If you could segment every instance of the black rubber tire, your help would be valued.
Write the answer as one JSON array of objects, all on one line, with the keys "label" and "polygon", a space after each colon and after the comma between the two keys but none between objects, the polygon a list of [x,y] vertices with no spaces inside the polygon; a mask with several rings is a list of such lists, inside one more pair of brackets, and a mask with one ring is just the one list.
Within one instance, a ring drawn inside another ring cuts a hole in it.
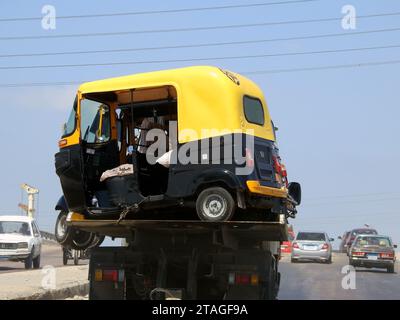
[{"label": "black rubber tire", "polygon": [[326,262],[328,264],[332,264],[332,254]]},{"label": "black rubber tire", "polygon": [[74,250],[73,259],[74,257],[73,261],[74,259],[74,265],[78,265],[79,263],[79,252],[78,250]]},{"label": "black rubber tire", "polygon": [[261,290],[262,290],[262,292],[260,298],[262,300],[276,300],[279,290],[279,274],[277,270],[277,263],[275,259],[271,256],[270,256],[267,261],[265,282],[263,282]]},{"label": "black rubber tire", "polygon": [[394,265],[387,267],[387,272],[390,273],[394,273],[395,272],[394,267]]},{"label": "black rubber tire", "polygon": [[[74,233],[74,231],[72,227],[67,226],[65,222],[67,218],[68,212],[64,211],[60,211],[60,212],[57,218],[55,226],[55,232],[54,232],[57,242],[64,246],[68,246],[71,245],[73,239]],[[60,230],[64,230],[63,234]]]},{"label": "black rubber tire", "polygon": [[291,263],[297,263],[297,260],[292,258],[291,259]]},{"label": "black rubber tire", "polygon": [[[202,191],[199,195],[196,201],[196,209],[198,217],[203,221],[215,222],[228,221],[232,218],[236,207],[235,202],[231,194],[225,189],[221,187],[211,187]],[[224,205],[222,213],[215,217],[208,215],[204,210],[205,202],[213,196],[217,197],[222,200]]]},{"label": "black rubber tire", "polygon": [[[67,248],[71,248],[77,250],[84,250],[88,248],[92,243],[95,237],[95,234],[88,232],[83,231],[67,225],[65,223],[68,213],[65,211],[61,211],[58,216],[56,221],[55,230],[55,236],[57,241],[63,246]],[[63,233],[59,232],[64,229]]]},{"label": "black rubber tire", "polygon": [[33,258],[32,260],[33,253],[33,249],[32,247],[32,251],[29,255],[25,260],[24,262],[25,266],[25,269],[32,269],[33,263]]},{"label": "black rubber tire", "polygon": [[41,257],[40,253],[35,259],[34,257],[32,261],[33,263],[33,268],[35,269],[39,269],[40,267]]},{"label": "black rubber tire", "polygon": [[68,263],[68,255],[66,251],[68,249],[63,248],[63,265],[67,265]]}]

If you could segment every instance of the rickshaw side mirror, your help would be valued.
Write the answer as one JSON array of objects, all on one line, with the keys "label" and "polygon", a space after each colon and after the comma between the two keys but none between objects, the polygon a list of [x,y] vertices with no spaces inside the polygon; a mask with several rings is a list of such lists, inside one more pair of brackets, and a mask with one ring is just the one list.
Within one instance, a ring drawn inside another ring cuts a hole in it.
[{"label": "rickshaw side mirror", "polygon": [[398,247],[397,244],[394,244],[393,247],[396,248]]},{"label": "rickshaw side mirror", "polygon": [[295,182],[290,182],[288,186],[288,192],[291,197],[296,201],[299,206],[301,202],[301,186],[299,183]]}]

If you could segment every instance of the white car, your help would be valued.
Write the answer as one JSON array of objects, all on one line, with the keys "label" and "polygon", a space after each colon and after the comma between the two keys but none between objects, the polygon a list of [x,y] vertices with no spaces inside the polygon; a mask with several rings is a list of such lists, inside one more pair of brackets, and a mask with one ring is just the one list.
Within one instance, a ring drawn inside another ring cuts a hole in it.
[{"label": "white car", "polygon": [[39,229],[34,219],[24,216],[0,216],[0,260],[17,261],[23,261],[26,269],[31,269],[32,267],[36,269],[40,268],[40,261],[42,241]]}]

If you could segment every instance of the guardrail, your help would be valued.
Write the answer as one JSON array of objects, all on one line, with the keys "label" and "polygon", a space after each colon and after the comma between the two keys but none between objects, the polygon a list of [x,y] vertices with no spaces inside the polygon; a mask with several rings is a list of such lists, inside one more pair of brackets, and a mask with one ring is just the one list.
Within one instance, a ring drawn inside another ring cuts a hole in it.
[{"label": "guardrail", "polygon": [[42,238],[48,240],[56,242],[57,241],[54,235],[54,234],[44,231],[40,231]]}]

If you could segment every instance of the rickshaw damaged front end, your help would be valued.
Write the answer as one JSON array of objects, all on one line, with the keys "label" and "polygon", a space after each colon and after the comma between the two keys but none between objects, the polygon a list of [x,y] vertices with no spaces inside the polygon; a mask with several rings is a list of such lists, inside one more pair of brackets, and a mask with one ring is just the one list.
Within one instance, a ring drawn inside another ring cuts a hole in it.
[{"label": "rickshaw damaged front end", "polygon": [[[214,222],[233,220],[251,220],[254,212],[254,219],[269,221],[278,219],[278,215],[294,216],[301,199],[300,184],[288,182],[286,169],[281,161],[276,143],[275,130],[262,91],[251,81],[240,75],[213,67],[189,67],[97,81],[85,84],[79,88],[72,112],[59,144],[60,150],[55,156],[56,172],[60,179],[64,197],[57,206],[64,214],[71,213],[69,219],[136,219],[197,219]],[[164,145],[162,153],[158,150],[150,157],[151,143]]]}]

